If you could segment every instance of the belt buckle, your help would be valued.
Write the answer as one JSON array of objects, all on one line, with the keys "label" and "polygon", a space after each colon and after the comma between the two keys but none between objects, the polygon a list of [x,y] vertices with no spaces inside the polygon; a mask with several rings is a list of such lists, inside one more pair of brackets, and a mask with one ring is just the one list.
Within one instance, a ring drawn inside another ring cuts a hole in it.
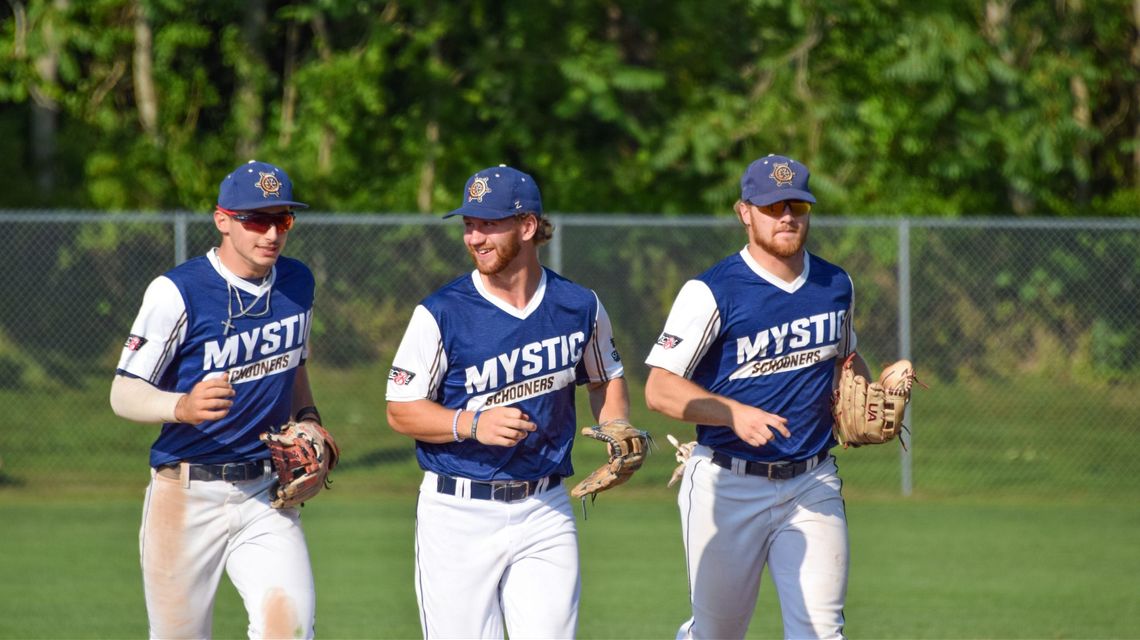
[{"label": "belt buckle", "polygon": [[245,481],[249,479],[252,466],[247,463],[229,463],[221,465],[221,480],[229,482]]},{"label": "belt buckle", "polygon": [[[525,481],[499,481],[497,482],[492,482],[492,500],[506,502],[513,502],[527,498],[530,494],[530,484]],[[516,491],[522,489],[522,494],[518,495]]]},{"label": "belt buckle", "polygon": [[785,461],[779,461],[781,462],[767,463],[767,479],[784,479],[778,472],[774,477],[774,469],[782,469],[791,465]]}]

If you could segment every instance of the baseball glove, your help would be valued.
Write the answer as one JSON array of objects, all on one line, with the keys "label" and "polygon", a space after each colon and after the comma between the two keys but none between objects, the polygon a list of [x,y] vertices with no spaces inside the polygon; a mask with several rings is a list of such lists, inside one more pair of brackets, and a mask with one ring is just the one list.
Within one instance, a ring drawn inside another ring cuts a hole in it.
[{"label": "baseball glove", "polygon": [[[885,443],[899,436],[902,429],[906,409],[916,377],[911,361],[900,360],[886,367],[876,382],[868,382],[863,376],[856,374],[852,367],[853,352],[844,362],[833,394],[832,411],[834,418],[834,433],[837,440],[845,447]],[[900,442],[905,448],[905,444],[900,437]]]},{"label": "baseball glove", "polygon": [[627,420],[615,419],[582,430],[581,434],[606,443],[610,459],[571,489],[571,495],[576,498],[595,497],[597,493],[613,488],[626,482],[642,465],[651,445],[652,440],[649,434],[632,426]]},{"label": "baseball glove", "polygon": [[310,420],[299,422],[290,422],[282,427],[261,434],[260,438],[269,448],[272,462],[277,473],[277,482],[270,488],[271,506],[275,508],[287,508],[299,505],[313,498],[328,485],[328,474],[336,465],[340,456],[339,448],[333,438],[322,426]]},{"label": "baseball glove", "polygon": [[671,487],[679,481],[683,474],[686,462],[691,455],[697,444],[696,440],[682,444],[671,434],[667,434],[668,441],[675,447],[675,458],[679,465],[674,470],[666,487]]}]

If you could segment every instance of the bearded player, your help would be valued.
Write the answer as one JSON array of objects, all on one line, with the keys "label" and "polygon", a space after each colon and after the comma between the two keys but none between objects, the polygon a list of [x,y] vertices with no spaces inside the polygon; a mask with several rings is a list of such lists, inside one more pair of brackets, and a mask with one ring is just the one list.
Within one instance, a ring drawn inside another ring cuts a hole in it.
[{"label": "bearded player", "polygon": [[[828,451],[837,443],[832,435],[831,394],[836,365],[856,347],[852,326],[853,284],[846,272],[803,249],[809,231],[812,196],[807,167],[789,158],[771,155],[751,163],[741,179],[742,193],[734,209],[747,234],[748,245],[682,286],[659,338],[646,361],[651,368],[644,391],[648,407],[672,418],[696,423],[697,443],[686,460],[678,499],[691,595],[692,615],[679,629],[677,638],[743,638],[755,608],[762,572],[767,567],[777,590],[786,638],[842,638],[848,569],[847,525],[835,460]],[[870,375],[858,355],[854,364],[865,377]]]},{"label": "bearded player", "polygon": [[550,240],[552,225],[544,216],[538,187],[529,175],[503,165],[477,172],[466,184],[462,206],[447,216],[463,216],[464,242],[476,269],[441,288],[417,305],[395,357],[387,384],[388,420],[393,430],[416,439],[416,456],[425,473],[417,503],[415,581],[424,638],[543,638],[575,637],[580,585],[576,527],[563,479],[573,474],[569,452],[576,434],[575,385],[586,385],[595,417],[601,422],[628,418],[628,393],[608,316],[594,292],[569,281],[539,264],[538,246]]}]

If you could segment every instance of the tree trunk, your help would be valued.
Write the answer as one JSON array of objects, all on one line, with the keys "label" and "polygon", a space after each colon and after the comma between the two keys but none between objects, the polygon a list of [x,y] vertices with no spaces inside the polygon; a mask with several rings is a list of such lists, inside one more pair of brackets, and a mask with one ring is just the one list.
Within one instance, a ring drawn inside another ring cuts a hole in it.
[{"label": "tree trunk", "polygon": [[[324,176],[330,174],[332,169],[332,158],[335,139],[335,133],[329,125],[326,123],[321,125],[318,141],[317,156],[317,175]],[[325,63],[329,63],[333,56],[330,44],[331,40],[327,24],[322,13],[318,12],[313,15],[312,25],[315,35],[314,42],[319,58]]]},{"label": "tree trunk", "polygon": [[[60,106],[51,94],[42,90],[41,86],[55,86],[58,80],[59,56],[60,43],[53,17],[68,10],[68,0],[56,0],[53,4],[54,11],[47,13],[41,27],[41,31],[45,45],[43,53],[35,58],[33,63],[39,81],[30,85],[29,91],[32,98],[31,107],[31,162],[40,197],[46,201],[52,198],[57,181],[56,166]],[[11,3],[18,24],[22,23],[26,30],[27,24],[23,3]],[[17,38],[22,42],[26,34],[18,34]],[[25,16],[22,21],[18,16]]]},{"label": "tree trunk", "polygon": [[[1140,0],[1133,0],[1133,18],[1134,22],[1133,39],[1131,54],[1131,60],[1134,68],[1140,69]],[[1136,83],[1133,90],[1134,98],[1132,106],[1134,117],[1134,140],[1140,140],[1140,83]],[[1140,186],[1140,145],[1133,145],[1133,164],[1132,187]]]},{"label": "tree trunk", "polygon": [[237,131],[241,132],[236,143],[236,152],[241,160],[253,159],[259,147],[263,131],[262,117],[263,113],[260,77],[266,67],[260,45],[267,21],[266,0],[249,0],[245,3],[246,11],[242,27],[242,35],[244,59],[235,61],[237,84],[235,91],[235,116],[238,122]]},{"label": "tree trunk", "polygon": [[145,8],[139,0],[134,2],[134,34],[135,42],[133,58],[133,85],[140,123],[144,131],[153,143],[158,144],[157,101],[153,72],[153,41],[152,30],[147,17]]},{"label": "tree trunk", "polygon": [[424,161],[421,167],[419,184],[417,194],[417,208],[422,213],[430,213],[432,209],[432,195],[434,190],[435,172],[435,160],[438,148],[440,128],[437,120],[433,119],[427,123],[425,134],[425,154]]},{"label": "tree trunk", "polygon": [[289,146],[295,126],[297,90],[293,77],[296,69],[297,49],[299,37],[299,27],[296,22],[289,22],[286,33],[286,45],[283,75],[282,110],[279,138],[279,146],[284,149]]},{"label": "tree trunk", "polygon": [[[1073,101],[1073,118],[1083,131],[1093,131],[1089,91],[1085,78],[1075,75],[1070,77],[1070,90]],[[1090,198],[1090,186],[1088,176],[1091,172],[1091,151],[1089,142],[1085,139],[1078,139],[1075,144],[1076,162],[1085,168],[1084,177],[1078,172],[1076,202],[1083,210],[1089,202]]]},{"label": "tree trunk", "polygon": [[[1012,67],[1017,63],[1013,48],[1009,44],[1009,29],[1013,0],[988,0],[985,4],[984,21],[982,27],[982,35],[995,49],[1003,62]],[[1027,215],[1032,213],[1035,201],[1031,195],[1022,191],[1007,180],[1005,188],[1007,198],[1014,213],[1018,215]],[[1005,100],[1010,101],[1017,100],[1011,90],[1007,88]]]}]

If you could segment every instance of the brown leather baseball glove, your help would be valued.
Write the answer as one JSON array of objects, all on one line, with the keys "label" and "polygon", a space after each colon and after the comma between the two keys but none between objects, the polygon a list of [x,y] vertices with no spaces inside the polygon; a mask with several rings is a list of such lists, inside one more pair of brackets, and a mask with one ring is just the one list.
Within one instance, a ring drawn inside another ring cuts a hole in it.
[{"label": "brown leather baseball glove", "polygon": [[599,493],[625,483],[642,465],[651,445],[651,438],[647,432],[637,429],[625,419],[614,419],[582,430],[582,434],[606,443],[610,459],[571,489],[571,495],[576,498],[595,497]]},{"label": "brown leather baseball glove", "polygon": [[329,432],[316,422],[306,420],[302,422],[290,422],[282,427],[261,434],[260,439],[265,442],[271,452],[271,459],[278,476],[277,482],[270,488],[271,504],[274,508],[287,508],[299,505],[313,498],[328,485],[328,474],[336,465],[340,456],[339,448]]},{"label": "brown leather baseball glove", "polygon": [[876,382],[868,382],[863,376],[856,374],[852,367],[853,353],[847,357],[840,371],[832,400],[832,411],[834,418],[834,433],[839,443],[846,447],[885,443],[899,436],[902,429],[906,409],[916,377],[913,366],[909,360],[900,360],[886,367]]}]

